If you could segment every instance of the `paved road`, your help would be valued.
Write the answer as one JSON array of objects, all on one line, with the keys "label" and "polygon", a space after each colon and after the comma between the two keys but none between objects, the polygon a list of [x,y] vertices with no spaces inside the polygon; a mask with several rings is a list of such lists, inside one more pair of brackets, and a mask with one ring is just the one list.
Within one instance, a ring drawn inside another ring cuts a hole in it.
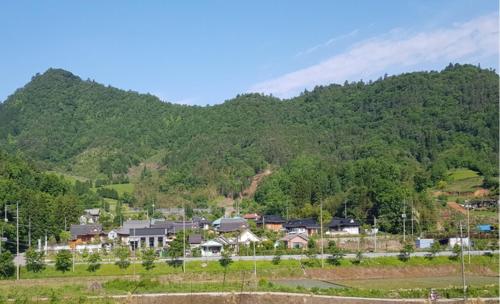
[{"label": "paved road", "polygon": [[[272,260],[275,256],[268,255],[266,256],[234,256],[231,258],[235,261],[253,261],[254,259],[258,261],[266,261]],[[363,258],[391,257],[395,257],[399,255],[399,252],[370,252],[368,253],[363,253]],[[217,261],[221,258],[217,256],[215,257],[187,257],[186,260],[187,262],[192,261]],[[287,260],[291,260],[289,259],[298,260],[304,259],[308,258],[304,255],[282,255],[280,259]],[[423,257],[429,254],[429,252],[416,252],[411,254],[412,257]],[[436,256],[452,256],[454,252],[450,251],[443,251],[436,254]],[[482,255],[486,253],[490,253],[493,251],[470,251],[470,255]],[[351,259],[356,258],[356,254],[346,254],[344,258]],[[162,262],[169,261],[169,259],[162,258],[155,261],[158,263]],[[102,262],[104,264],[111,264],[115,261],[108,261],[107,262],[105,258]],[[328,254],[324,254],[322,258],[326,259],[330,256]],[[499,251],[497,250],[492,252],[498,255]],[[53,263],[55,261],[47,260],[49,264]],[[84,262],[78,262],[75,264],[87,264]],[[465,258],[467,258],[467,250],[464,253]],[[318,258],[321,258],[321,255],[317,255]],[[135,262],[140,263],[140,260]],[[23,265],[24,260],[21,265]]]}]

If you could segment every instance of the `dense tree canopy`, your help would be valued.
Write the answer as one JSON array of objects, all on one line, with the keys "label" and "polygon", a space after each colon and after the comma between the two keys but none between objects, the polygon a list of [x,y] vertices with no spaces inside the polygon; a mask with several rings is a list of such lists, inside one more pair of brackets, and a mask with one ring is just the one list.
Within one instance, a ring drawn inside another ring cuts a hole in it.
[{"label": "dense tree canopy", "polygon": [[[141,172],[137,193],[145,204],[151,204],[155,199],[153,192],[180,196],[200,206],[211,192],[236,197],[256,173],[270,166],[274,173],[264,181],[257,191],[255,199],[262,211],[300,215],[316,215],[319,202],[323,202],[331,215],[343,213],[343,203],[349,206],[348,214],[366,220],[377,216],[383,229],[396,231],[405,202],[415,204],[423,227],[432,222],[432,209],[424,190],[439,181],[448,168],[465,167],[479,172],[488,179],[498,175],[498,76],[495,72],[470,65],[451,64],[442,71],[419,72],[387,77],[370,83],[358,82],[318,87],[295,98],[284,100],[258,94],[245,94],[215,106],[199,107],[180,106],[164,102],[153,96],[107,87],[90,80],[84,81],[67,71],[52,69],[34,77],[32,81],[9,97],[0,107],[0,146],[10,153],[21,152],[40,166],[99,180],[99,184],[127,180],[130,167],[138,166]],[[54,176],[44,176],[29,195],[35,197],[31,203],[71,204],[75,202],[73,194]],[[155,158],[159,174],[152,174],[149,167],[138,164]],[[8,183],[0,181],[0,187],[12,187]],[[103,196],[116,195],[101,190]]]}]

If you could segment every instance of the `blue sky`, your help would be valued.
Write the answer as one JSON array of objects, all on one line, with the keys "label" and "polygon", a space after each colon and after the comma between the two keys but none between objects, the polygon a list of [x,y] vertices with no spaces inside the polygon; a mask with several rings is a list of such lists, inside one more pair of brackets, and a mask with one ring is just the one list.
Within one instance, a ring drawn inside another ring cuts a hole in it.
[{"label": "blue sky", "polygon": [[452,1],[275,1],[154,1],[3,1],[0,6],[0,100],[5,100],[9,94],[29,81],[32,75],[52,67],[67,69],[85,79],[90,78],[104,84],[156,95],[165,101],[200,105],[220,103],[240,93],[256,91],[287,98],[320,84],[342,83],[346,80],[375,79],[385,73],[392,74],[418,70],[441,69],[450,62],[471,63],[498,69],[498,2],[489,0]]}]

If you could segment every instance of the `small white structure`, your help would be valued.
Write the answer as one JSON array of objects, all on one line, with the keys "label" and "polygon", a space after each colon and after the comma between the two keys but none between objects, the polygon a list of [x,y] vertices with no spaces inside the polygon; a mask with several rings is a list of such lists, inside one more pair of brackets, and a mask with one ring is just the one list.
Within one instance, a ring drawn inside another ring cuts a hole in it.
[{"label": "small white structure", "polygon": [[204,257],[220,256],[223,251],[223,244],[220,243],[214,240],[210,240],[206,242],[205,242],[200,245],[202,258],[203,257]]},{"label": "small white structure", "polygon": [[[456,244],[461,245],[461,238],[449,238],[449,242],[448,243],[451,248],[453,248]],[[462,238],[464,247],[468,247],[470,241],[468,237],[463,237],[465,238]]]},{"label": "small white structure", "polygon": [[118,239],[118,232],[116,230],[112,230],[108,232],[107,237],[108,239],[113,241],[117,239]]},{"label": "small white structure", "polygon": [[81,253],[85,250],[87,250],[89,252],[98,252],[102,249],[102,245],[100,244],[81,244],[76,246],[75,248],[77,252]]}]

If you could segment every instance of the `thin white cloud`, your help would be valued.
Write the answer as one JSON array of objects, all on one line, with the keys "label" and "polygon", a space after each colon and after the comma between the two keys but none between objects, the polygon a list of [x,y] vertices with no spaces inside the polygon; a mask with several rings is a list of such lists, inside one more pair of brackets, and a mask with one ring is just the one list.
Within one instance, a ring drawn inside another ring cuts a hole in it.
[{"label": "thin white cloud", "polygon": [[360,30],[356,29],[346,34],[341,35],[330,39],[323,43],[314,46],[307,49],[303,51],[298,52],[295,56],[296,57],[300,57],[300,56],[309,54],[318,50],[322,48],[330,46],[334,43],[344,39],[352,37],[358,34],[359,31]]},{"label": "thin white cloud", "polygon": [[253,85],[249,91],[270,94],[280,97],[290,97],[306,89],[310,89],[317,85],[342,82],[346,80],[361,79],[367,79],[371,76],[382,74],[392,67],[411,66],[419,64],[442,62],[450,62],[473,58],[482,58],[498,54],[498,33],[498,14],[492,14],[473,19],[464,23],[455,24],[447,28],[442,28],[410,35],[401,31],[397,31],[356,44],[346,52],[336,55],[318,64],[286,74],[276,78]]}]

